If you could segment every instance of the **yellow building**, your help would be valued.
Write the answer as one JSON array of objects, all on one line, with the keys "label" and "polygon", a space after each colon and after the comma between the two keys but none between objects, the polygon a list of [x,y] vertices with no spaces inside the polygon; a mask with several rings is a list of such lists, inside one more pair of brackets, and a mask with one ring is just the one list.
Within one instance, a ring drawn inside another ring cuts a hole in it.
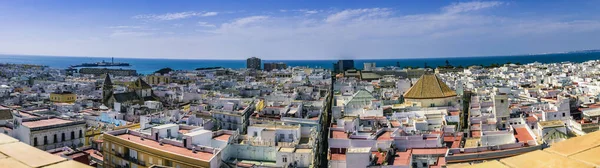
[{"label": "yellow building", "polygon": [[152,136],[131,130],[123,129],[104,133],[103,138],[103,150],[104,162],[103,166],[106,168],[126,166],[124,167],[134,167],[141,168],[150,167],[154,165],[183,168],[216,167],[220,167],[220,152],[214,153],[210,151],[192,150],[182,146],[177,146],[167,142],[167,144],[152,138]]},{"label": "yellow building", "polygon": [[168,76],[161,76],[155,75],[151,75],[146,77],[146,80],[148,84],[152,85],[167,84],[171,82],[171,78]]},{"label": "yellow building", "polygon": [[63,92],[55,92],[50,94],[50,101],[57,103],[73,103],[76,101],[77,97],[77,95],[71,92],[65,91],[61,91]]}]

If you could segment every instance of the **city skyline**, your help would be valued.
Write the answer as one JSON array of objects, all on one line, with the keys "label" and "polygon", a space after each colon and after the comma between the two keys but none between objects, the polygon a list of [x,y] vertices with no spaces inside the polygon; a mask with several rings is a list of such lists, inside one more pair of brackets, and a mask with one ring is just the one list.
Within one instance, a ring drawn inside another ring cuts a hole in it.
[{"label": "city skyline", "polygon": [[0,54],[9,54],[132,58],[243,59],[254,56],[267,60],[321,59],[384,59],[511,55],[561,52],[598,49],[592,40],[600,38],[600,24],[598,12],[592,8],[598,5],[598,1],[556,1],[547,3],[500,1],[427,2],[405,1],[400,2],[382,1],[367,4],[359,2],[333,1],[326,2],[308,1],[299,2],[257,1],[240,3],[231,1],[207,2],[149,3],[138,1],[68,2],[46,1],[42,2],[28,1],[0,2],[0,22],[10,26],[0,27]]}]

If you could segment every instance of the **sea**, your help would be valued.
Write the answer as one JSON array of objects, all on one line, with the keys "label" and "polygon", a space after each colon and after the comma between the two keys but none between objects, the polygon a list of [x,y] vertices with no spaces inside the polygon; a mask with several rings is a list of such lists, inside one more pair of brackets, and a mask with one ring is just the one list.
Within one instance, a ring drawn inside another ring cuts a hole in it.
[{"label": "sea", "polygon": [[[446,61],[453,66],[489,65],[493,64],[516,63],[526,64],[535,62],[544,63],[573,62],[577,63],[592,60],[600,60],[600,50],[591,50],[587,51],[583,51],[559,53],[500,56],[451,57],[435,58],[410,58],[388,59],[354,59],[355,67],[360,70],[363,66],[363,63],[368,63],[375,62],[377,67],[395,66],[406,67],[423,67],[426,65],[432,67],[442,66],[446,65]],[[246,60],[217,60],[195,59],[159,59],[137,58],[114,58],[114,62],[125,62],[132,65],[128,67],[107,67],[110,68],[135,69],[139,74],[151,74],[157,70],[168,67],[177,70],[192,70],[197,68],[216,67],[230,68],[234,69],[245,68],[246,64]],[[67,68],[73,65],[106,61],[111,62],[111,57],[77,57],[55,56],[12,55],[0,55],[0,63],[27,64],[45,65],[54,68]],[[263,60],[263,63],[270,62],[283,62],[290,66],[301,66],[315,68],[327,68],[331,69],[337,60]]]}]

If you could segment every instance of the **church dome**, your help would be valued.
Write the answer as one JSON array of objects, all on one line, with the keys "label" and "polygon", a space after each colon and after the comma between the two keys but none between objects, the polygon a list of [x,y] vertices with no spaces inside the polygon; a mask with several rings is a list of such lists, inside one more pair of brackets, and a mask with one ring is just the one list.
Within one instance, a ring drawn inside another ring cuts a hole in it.
[{"label": "church dome", "polygon": [[426,74],[421,76],[417,82],[404,94],[404,98],[409,99],[433,99],[442,98],[453,97],[457,95],[455,91],[450,88],[437,76],[433,74]]}]

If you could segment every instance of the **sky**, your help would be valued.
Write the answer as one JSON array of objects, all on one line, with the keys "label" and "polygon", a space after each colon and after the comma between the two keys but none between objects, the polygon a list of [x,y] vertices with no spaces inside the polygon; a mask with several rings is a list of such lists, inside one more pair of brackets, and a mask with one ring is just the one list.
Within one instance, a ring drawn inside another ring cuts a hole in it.
[{"label": "sky", "polygon": [[369,1],[336,0],[330,1],[313,0],[207,1],[161,1],[115,0],[91,1],[69,0],[21,0],[17,1],[0,1],[0,54],[46,55],[63,56],[155,58],[194,59],[244,59],[250,57],[257,57],[268,60],[289,60],[381,59],[509,55],[549,53],[595,49],[599,49],[600,29],[600,1],[559,0],[543,1],[539,0],[517,1]]}]

